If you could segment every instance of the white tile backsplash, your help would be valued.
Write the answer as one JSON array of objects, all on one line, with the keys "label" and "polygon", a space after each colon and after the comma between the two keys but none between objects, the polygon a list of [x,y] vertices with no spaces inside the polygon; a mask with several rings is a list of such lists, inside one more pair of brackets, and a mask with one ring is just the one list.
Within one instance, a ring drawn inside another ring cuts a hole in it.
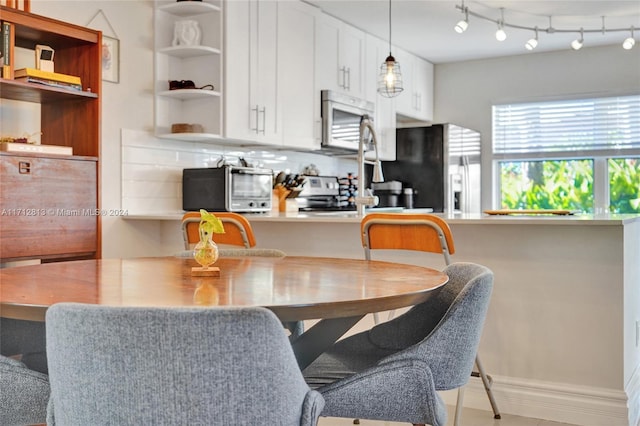
[{"label": "white tile backsplash", "polygon": [[182,168],[216,167],[223,157],[228,163],[236,164],[241,156],[252,165],[272,169],[276,172],[283,170],[292,173],[298,173],[311,164],[316,165],[322,175],[345,176],[348,172],[355,173],[357,166],[353,160],[303,152],[276,150],[228,145],[160,139],[145,131],[121,129],[122,185],[122,208],[128,210],[129,215],[142,214],[161,214],[182,212]]}]

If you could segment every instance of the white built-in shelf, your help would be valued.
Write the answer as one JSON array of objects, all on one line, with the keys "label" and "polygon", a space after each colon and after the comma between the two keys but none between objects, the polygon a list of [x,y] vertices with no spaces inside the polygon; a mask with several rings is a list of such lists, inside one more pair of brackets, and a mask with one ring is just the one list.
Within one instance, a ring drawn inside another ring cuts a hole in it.
[{"label": "white built-in shelf", "polygon": [[159,7],[159,10],[178,16],[189,16],[206,13],[220,11],[220,7],[213,4],[201,1],[181,1],[164,5]]},{"label": "white built-in shelf", "polygon": [[221,93],[215,90],[199,89],[179,89],[175,90],[170,90],[158,92],[157,95],[164,97],[184,100],[200,98],[209,97],[220,97]]},{"label": "white built-in shelf", "polygon": [[221,54],[221,50],[210,46],[194,45],[196,46],[171,46],[159,49],[158,52],[164,54],[170,55],[171,56],[184,58],[189,57],[201,56],[215,54]]},{"label": "white built-in shelf", "polygon": [[221,139],[222,136],[218,134],[206,133],[169,133],[167,134],[161,134],[155,135],[159,138],[162,139],[179,140],[193,142],[204,142],[217,140]]}]

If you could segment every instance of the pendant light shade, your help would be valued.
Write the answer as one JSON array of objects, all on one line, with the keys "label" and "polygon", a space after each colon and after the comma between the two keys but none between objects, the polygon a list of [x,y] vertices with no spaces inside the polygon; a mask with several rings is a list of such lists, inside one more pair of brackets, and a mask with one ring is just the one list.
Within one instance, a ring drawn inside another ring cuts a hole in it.
[{"label": "pendant light shade", "polygon": [[399,64],[391,54],[391,0],[389,0],[389,55],[385,60],[380,67],[380,70],[378,78],[377,90],[382,96],[389,97],[395,97],[403,91],[403,82]]},{"label": "pendant light shade", "polygon": [[403,91],[403,84],[400,66],[393,56],[389,55],[380,67],[377,89],[380,94],[386,97],[395,97]]}]

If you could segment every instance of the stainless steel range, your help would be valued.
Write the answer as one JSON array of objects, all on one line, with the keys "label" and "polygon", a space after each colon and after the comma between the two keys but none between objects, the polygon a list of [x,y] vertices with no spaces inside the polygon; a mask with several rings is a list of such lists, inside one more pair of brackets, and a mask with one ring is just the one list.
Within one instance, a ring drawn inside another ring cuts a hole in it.
[{"label": "stainless steel range", "polygon": [[297,198],[300,210],[307,211],[351,210],[355,208],[350,206],[346,195],[341,194],[341,187],[338,177],[334,176],[305,176],[305,181],[301,192]]}]

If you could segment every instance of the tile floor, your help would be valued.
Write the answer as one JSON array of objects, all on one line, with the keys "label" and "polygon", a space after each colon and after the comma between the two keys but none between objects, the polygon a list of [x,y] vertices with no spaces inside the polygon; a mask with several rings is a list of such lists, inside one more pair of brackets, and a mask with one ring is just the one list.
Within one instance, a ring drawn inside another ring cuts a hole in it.
[{"label": "tile floor", "polygon": [[[550,421],[504,414],[500,420],[493,419],[493,414],[488,411],[466,408],[464,408],[462,416],[461,426],[565,426],[568,424]],[[318,426],[349,426],[353,425],[353,419],[321,417]],[[364,420],[360,420],[360,426],[408,426],[408,424],[404,423]],[[449,412],[447,426],[453,425],[453,407],[449,406]]]}]

